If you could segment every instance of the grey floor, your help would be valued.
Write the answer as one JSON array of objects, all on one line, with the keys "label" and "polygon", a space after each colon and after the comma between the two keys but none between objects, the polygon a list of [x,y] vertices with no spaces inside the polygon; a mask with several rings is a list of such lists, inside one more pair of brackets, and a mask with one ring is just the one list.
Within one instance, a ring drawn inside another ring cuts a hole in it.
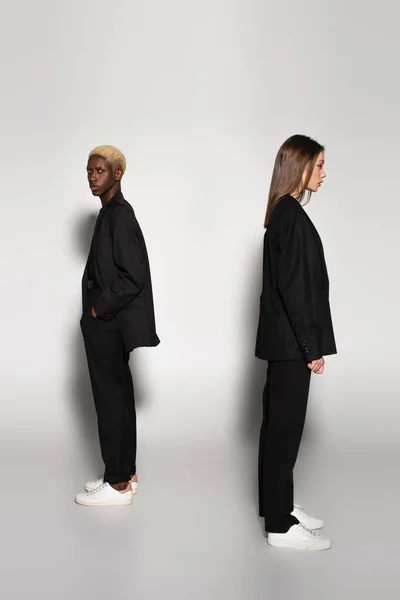
[{"label": "grey floor", "polygon": [[325,533],[333,538],[334,546],[329,552],[311,553],[270,548],[266,543],[256,507],[255,448],[239,447],[234,451],[221,443],[196,443],[179,446],[169,443],[157,446],[143,441],[139,453],[141,490],[131,507],[92,509],[76,506],[72,499],[87,478],[98,474],[64,443],[32,443],[24,449],[17,443],[2,444],[1,453],[7,487],[3,493],[1,581],[2,597],[8,599],[40,598],[49,599],[132,597],[139,600],[168,599],[300,599],[341,599],[398,598],[398,473],[399,449],[380,446],[326,448],[317,452],[303,443],[296,471],[297,499],[311,512],[326,519]]}]

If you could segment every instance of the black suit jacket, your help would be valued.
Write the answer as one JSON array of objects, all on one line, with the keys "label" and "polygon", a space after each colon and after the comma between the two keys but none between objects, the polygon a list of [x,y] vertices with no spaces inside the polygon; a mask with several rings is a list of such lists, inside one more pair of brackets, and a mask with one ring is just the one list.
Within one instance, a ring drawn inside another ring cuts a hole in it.
[{"label": "black suit jacket", "polygon": [[[160,341],[156,333],[153,297],[149,262],[144,238],[132,207],[119,192],[101,209],[95,227],[91,246],[92,260],[91,265],[95,279],[101,290],[93,304],[101,328],[101,321],[105,324],[111,320],[115,320],[121,333],[126,351],[130,351],[137,347],[158,345]],[[88,274],[88,262],[82,279],[82,293],[87,294]]]},{"label": "black suit jacket", "polygon": [[329,304],[329,281],[321,239],[309,217],[296,199],[289,195],[282,198],[272,211],[269,224],[264,239],[263,270],[263,284],[260,302],[260,312],[256,346],[256,357],[267,360],[291,360],[304,358],[308,362],[336,352],[336,348]]}]

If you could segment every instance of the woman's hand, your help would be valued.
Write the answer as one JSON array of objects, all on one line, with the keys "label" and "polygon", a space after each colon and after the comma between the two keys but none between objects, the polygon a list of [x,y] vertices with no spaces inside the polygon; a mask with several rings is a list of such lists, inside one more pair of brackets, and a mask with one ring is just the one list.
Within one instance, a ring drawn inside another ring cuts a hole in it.
[{"label": "woman's hand", "polygon": [[323,356],[322,358],[317,360],[313,360],[312,362],[308,363],[308,367],[316,374],[323,374],[325,362]]}]

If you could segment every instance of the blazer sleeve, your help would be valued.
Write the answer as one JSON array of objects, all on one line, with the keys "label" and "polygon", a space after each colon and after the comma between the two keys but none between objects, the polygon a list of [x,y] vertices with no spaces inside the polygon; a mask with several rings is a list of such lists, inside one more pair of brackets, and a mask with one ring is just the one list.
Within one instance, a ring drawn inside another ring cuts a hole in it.
[{"label": "blazer sleeve", "polygon": [[303,209],[299,206],[300,210],[292,211],[285,211],[284,236],[277,268],[277,287],[285,310],[301,351],[307,362],[321,358],[322,354],[319,341],[318,328],[315,320],[311,292],[311,276],[307,243],[307,225]]},{"label": "blazer sleeve", "polygon": [[144,275],[141,246],[135,232],[136,221],[133,212],[127,207],[122,206],[115,210],[111,219],[111,228],[114,263],[118,271],[118,275],[108,289],[104,289],[94,302],[93,307],[99,319],[109,319],[124,307],[130,301],[141,292],[144,284]]}]

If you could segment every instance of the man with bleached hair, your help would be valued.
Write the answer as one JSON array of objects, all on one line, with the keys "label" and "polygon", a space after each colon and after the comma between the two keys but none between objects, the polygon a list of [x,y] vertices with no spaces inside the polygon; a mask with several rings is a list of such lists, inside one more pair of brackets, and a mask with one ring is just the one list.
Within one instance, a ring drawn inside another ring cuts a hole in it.
[{"label": "man with bleached hair", "polygon": [[156,332],[152,288],[148,256],[143,235],[132,207],[124,198],[121,191],[121,181],[126,168],[125,156],[114,146],[98,146],[90,152],[87,167],[88,182],[93,195],[100,198],[102,206],[96,222],[88,259],[82,280],[83,306],[81,325],[97,417],[101,452],[105,467],[104,478],[86,483],[84,492],[76,495],[76,503],[87,506],[110,506],[131,504],[138,487],[136,472],[136,416],[133,383],[129,366],[129,354],[134,348],[146,346],[158,346],[159,340]]}]

